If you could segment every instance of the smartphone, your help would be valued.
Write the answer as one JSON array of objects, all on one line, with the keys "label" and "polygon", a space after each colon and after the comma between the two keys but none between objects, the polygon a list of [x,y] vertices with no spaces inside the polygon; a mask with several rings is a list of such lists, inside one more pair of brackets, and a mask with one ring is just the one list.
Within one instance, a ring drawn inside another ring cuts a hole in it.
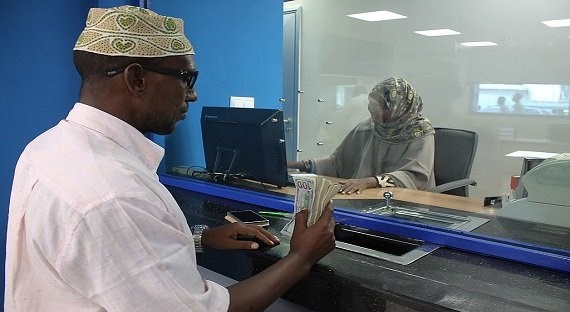
[{"label": "smartphone", "polygon": [[251,210],[241,210],[237,211],[229,211],[225,217],[226,220],[232,223],[239,222],[256,225],[264,227],[269,225],[269,220],[255,212]]}]

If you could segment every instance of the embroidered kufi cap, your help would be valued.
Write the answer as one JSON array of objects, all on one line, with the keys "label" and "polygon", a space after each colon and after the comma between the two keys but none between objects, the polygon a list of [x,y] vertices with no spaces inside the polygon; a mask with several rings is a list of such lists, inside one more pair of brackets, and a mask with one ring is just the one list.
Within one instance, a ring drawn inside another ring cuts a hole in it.
[{"label": "embroidered kufi cap", "polygon": [[158,57],[194,54],[193,47],[184,34],[183,19],[159,15],[150,10],[133,6],[122,6],[111,8],[91,8],[86,21],[86,26],[80,35],[73,49],[98,54],[113,56],[144,57]]}]

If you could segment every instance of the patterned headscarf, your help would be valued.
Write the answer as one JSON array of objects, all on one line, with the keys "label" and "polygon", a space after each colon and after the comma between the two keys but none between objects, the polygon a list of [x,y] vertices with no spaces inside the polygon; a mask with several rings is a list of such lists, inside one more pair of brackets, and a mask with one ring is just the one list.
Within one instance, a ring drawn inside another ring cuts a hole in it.
[{"label": "patterned headscarf", "polygon": [[80,35],[74,48],[76,50],[111,56],[146,57],[158,57],[194,54],[193,47],[184,34],[183,20],[176,18],[159,15],[147,9],[127,5],[108,9],[98,8],[90,9],[86,22],[86,26]]},{"label": "patterned headscarf", "polygon": [[390,118],[380,123],[374,123],[375,133],[384,141],[390,143],[402,143],[409,142],[428,135],[435,133],[430,121],[421,114],[423,106],[421,98],[407,81],[401,78],[392,77],[377,84],[372,90],[369,97],[379,102],[385,103],[391,113]]}]

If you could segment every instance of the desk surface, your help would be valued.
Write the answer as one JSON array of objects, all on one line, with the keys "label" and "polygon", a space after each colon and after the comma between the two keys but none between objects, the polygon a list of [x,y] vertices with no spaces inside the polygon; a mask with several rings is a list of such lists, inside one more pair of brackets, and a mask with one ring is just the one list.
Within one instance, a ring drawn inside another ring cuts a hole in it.
[{"label": "desk surface", "polygon": [[[375,199],[384,200],[384,191],[391,191],[395,200],[403,201],[407,202],[458,210],[490,215],[494,215],[497,211],[493,208],[485,207],[481,203],[469,198],[451,195],[401,188],[375,188],[365,190],[360,194],[350,194],[352,195],[337,194],[333,199],[351,200],[352,199]],[[281,188],[265,185],[265,189],[257,182],[245,180],[236,183],[236,186],[241,186],[253,189],[266,191],[293,196],[295,195],[295,188],[291,186]],[[337,178],[327,178],[334,181],[340,180]]]}]

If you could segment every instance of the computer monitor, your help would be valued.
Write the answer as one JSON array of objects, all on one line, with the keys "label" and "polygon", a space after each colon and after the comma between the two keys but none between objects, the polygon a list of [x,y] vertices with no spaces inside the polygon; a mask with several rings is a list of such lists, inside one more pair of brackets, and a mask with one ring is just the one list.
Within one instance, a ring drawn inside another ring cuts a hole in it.
[{"label": "computer monitor", "polygon": [[281,187],[287,185],[287,175],[286,152],[284,130],[283,111],[276,109],[214,107],[202,107],[201,126],[206,168],[210,173],[233,177],[244,178]]}]

